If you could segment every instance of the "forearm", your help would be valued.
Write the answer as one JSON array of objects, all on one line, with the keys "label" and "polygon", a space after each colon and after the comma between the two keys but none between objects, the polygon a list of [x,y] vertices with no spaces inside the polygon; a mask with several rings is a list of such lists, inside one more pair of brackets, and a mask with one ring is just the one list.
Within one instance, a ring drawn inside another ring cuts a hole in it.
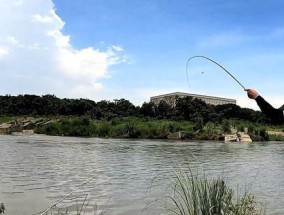
[{"label": "forearm", "polygon": [[260,96],[258,96],[255,100],[263,113],[268,116],[275,121],[282,122],[284,122],[284,118],[283,111],[279,109],[276,109],[268,103],[265,99]]}]

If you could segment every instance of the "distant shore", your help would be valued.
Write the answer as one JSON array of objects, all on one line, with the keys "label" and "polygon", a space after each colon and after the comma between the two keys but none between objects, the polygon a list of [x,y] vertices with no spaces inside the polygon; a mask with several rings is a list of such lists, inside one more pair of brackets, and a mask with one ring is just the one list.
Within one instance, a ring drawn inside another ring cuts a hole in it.
[{"label": "distant shore", "polygon": [[208,122],[205,124],[201,122],[178,121],[168,120],[157,120],[157,119],[126,117],[116,118],[109,120],[94,120],[87,117],[60,117],[10,117],[0,118],[0,134],[10,134],[13,132],[21,132],[24,134],[32,135],[33,133],[57,136],[93,137],[110,138],[130,138],[153,139],[176,139],[207,140],[224,141],[225,135],[236,135],[245,132],[251,137],[252,141],[284,141],[284,134],[283,129],[279,126],[272,126],[262,125],[254,123],[236,120],[224,120],[220,123]]}]

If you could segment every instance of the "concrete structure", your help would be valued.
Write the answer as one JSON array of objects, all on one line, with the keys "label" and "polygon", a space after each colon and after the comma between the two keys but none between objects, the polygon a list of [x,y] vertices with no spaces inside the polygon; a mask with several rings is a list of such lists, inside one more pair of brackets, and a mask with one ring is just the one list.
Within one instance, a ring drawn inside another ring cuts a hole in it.
[{"label": "concrete structure", "polygon": [[31,135],[34,133],[34,129],[38,128],[38,127],[53,123],[54,121],[54,120],[38,118],[25,118],[23,119],[19,119],[8,122],[1,124],[0,125],[0,134],[7,134],[18,133]]},{"label": "concrete structure", "polygon": [[150,97],[150,101],[156,104],[159,104],[160,101],[163,100],[167,103],[173,107],[175,107],[176,103],[176,100],[179,98],[188,97],[197,98],[203,100],[205,103],[213,105],[233,104],[236,104],[236,100],[232,99],[216,97],[211,96],[194,94],[178,92],[173,93],[165,94],[162,95]]},{"label": "concrete structure", "polygon": [[244,132],[238,132],[238,135],[240,142],[251,143],[252,141],[251,137],[247,134]]},{"label": "concrete structure", "polygon": [[10,124],[1,124],[0,127],[0,134],[11,134],[12,130],[12,125]]}]

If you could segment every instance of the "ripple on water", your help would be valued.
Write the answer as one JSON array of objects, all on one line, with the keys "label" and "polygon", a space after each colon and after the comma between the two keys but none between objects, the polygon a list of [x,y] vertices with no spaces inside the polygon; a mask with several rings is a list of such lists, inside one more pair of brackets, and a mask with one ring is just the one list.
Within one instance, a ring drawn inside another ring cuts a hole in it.
[{"label": "ripple on water", "polygon": [[[269,214],[284,214],[284,143],[228,144],[209,142],[181,142],[167,141],[121,140],[86,138],[52,137],[35,135],[31,137],[23,136],[0,136],[0,167],[1,171],[0,190],[0,199],[4,199],[11,214],[33,214],[48,207],[75,189],[82,183],[90,178],[94,177],[94,179],[65,200],[59,207],[65,209],[69,206],[71,211],[76,209],[76,202],[82,203],[87,194],[89,203],[86,209],[92,215],[96,203],[100,209],[107,208],[108,215],[116,214],[131,215],[140,213],[148,203],[165,195],[168,177],[174,167],[180,167],[187,171],[189,165],[193,171],[205,171],[209,177],[216,177],[222,174],[231,186],[242,185],[254,192],[260,201],[268,203]],[[157,210],[161,207],[157,205],[150,210]]]}]

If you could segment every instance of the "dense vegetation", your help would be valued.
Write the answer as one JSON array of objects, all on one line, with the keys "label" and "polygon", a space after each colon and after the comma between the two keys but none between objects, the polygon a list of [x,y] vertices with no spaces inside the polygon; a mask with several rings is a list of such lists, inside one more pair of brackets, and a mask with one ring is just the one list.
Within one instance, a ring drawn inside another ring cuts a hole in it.
[{"label": "dense vegetation", "polygon": [[201,178],[197,173],[193,173],[192,171],[186,172],[183,170],[178,171],[172,177],[172,182],[170,186],[172,193],[169,198],[170,201],[168,205],[173,206],[168,209],[168,214],[179,215],[243,215],[265,215],[266,211],[265,206],[258,202],[253,194],[246,192],[243,194],[236,194],[236,191],[229,187],[224,178],[210,179],[204,174]]},{"label": "dense vegetation", "polygon": [[169,133],[173,133],[179,131],[183,131],[186,138],[212,140],[218,140],[225,133],[229,132],[232,126],[239,131],[243,131],[245,127],[249,128],[249,133],[254,140],[268,140],[267,127],[272,125],[270,121],[261,112],[231,104],[215,106],[207,104],[201,100],[188,97],[177,99],[175,108],[162,101],[157,105],[151,102],[146,102],[141,106],[135,106],[127,100],[122,99],[111,101],[104,101],[97,102],[86,99],[60,99],[52,95],[39,96],[33,95],[25,95],[13,96],[7,95],[5,96],[0,96],[0,123],[15,118],[24,116],[45,117],[56,119],[53,123],[43,126],[37,128],[36,132],[52,135],[81,136],[104,137],[127,138],[165,138]]},{"label": "dense vegetation", "polygon": [[97,102],[86,99],[60,99],[53,95],[35,96],[37,95],[25,95],[13,96],[8,95],[4,96],[0,96],[0,115],[3,116],[81,116],[87,116],[93,119],[104,119],[109,120],[118,117],[130,117],[175,120],[184,120],[194,122],[202,121],[205,123],[210,122],[220,122],[226,119],[230,119],[245,120],[256,123],[269,123],[269,120],[262,114],[258,111],[241,107],[231,104],[215,106],[209,105],[198,99],[192,99],[191,97],[179,98],[176,103],[176,107],[174,108],[170,106],[165,102],[160,102],[159,106],[151,102],[146,102],[141,106],[135,106],[127,100],[121,99],[110,101],[105,100]]}]

